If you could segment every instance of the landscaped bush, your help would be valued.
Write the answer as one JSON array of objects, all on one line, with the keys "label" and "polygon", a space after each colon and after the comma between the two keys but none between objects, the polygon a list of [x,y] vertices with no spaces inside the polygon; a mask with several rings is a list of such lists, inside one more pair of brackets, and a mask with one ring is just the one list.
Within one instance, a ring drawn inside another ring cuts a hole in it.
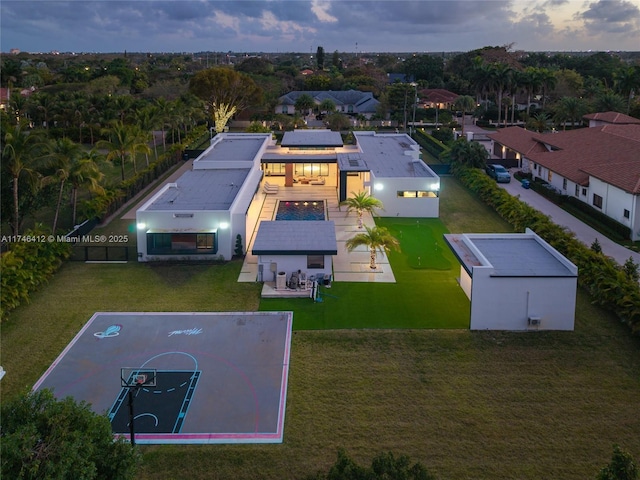
[{"label": "landscaped bush", "polygon": [[438,140],[432,136],[421,130],[416,130],[413,135],[414,140],[431,155],[436,158],[440,158],[441,154],[449,148]]},{"label": "landscaped bush", "polygon": [[4,253],[0,259],[0,270],[2,274],[0,280],[0,321],[6,319],[8,313],[22,304],[28,302],[30,293],[43,283],[48,280],[51,276],[70,255],[71,251],[71,244],[57,241],[42,229],[36,229],[24,233],[18,241],[11,243],[8,251]]},{"label": "landscaped bush", "polygon": [[523,231],[528,227],[559,251],[578,267],[579,271],[578,283],[589,292],[594,303],[602,306],[615,313],[622,322],[628,325],[633,333],[640,334],[640,288],[637,281],[626,274],[623,268],[614,261],[601,253],[595,252],[578,240],[572,232],[552,222],[550,218],[514,197],[498,186],[479,169],[467,168],[458,168],[455,173],[461,182],[488,205],[495,209],[498,214],[513,226],[516,231]]}]

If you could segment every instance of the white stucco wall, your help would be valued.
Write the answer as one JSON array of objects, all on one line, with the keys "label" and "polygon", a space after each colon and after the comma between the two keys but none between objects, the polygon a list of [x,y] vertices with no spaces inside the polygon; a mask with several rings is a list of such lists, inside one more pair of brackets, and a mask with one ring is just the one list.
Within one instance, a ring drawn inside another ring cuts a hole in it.
[{"label": "white stucco wall", "polygon": [[[589,182],[591,195],[587,202],[593,207],[593,194],[599,194],[603,199],[603,205],[601,211],[608,216],[622,224],[631,228],[633,233],[638,234],[638,223],[634,222],[638,216],[637,205],[638,197],[626,192],[623,190],[590,176]],[[630,212],[629,218],[624,218],[624,209]]]},{"label": "white stucco wall", "polygon": [[[258,255],[258,265],[262,265],[263,271],[263,281],[275,281],[275,273],[283,271],[286,273],[288,279],[292,272],[296,272],[299,270],[306,273],[308,278],[313,274],[317,278],[326,274],[332,274],[332,255],[324,255],[324,269],[319,269],[315,268],[313,269],[307,268],[307,255]],[[272,269],[272,264],[277,264],[274,272]]]},{"label": "white stucco wall", "polygon": [[398,191],[439,191],[440,185],[439,177],[431,178],[398,177],[376,178],[372,172],[370,181],[371,189],[371,194],[382,202],[384,206],[384,211],[377,211],[378,215],[384,217],[413,217],[436,218],[439,216],[439,197],[430,197],[414,198],[398,197]]},{"label": "white stucco wall", "polygon": [[[574,330],[577,277],[491,277],[493,268],[489,267],[476,267],[473,271],[470,330]],[[529,325],[529,317],[536,317],[540,319],[540,324],[536,326]]]}]

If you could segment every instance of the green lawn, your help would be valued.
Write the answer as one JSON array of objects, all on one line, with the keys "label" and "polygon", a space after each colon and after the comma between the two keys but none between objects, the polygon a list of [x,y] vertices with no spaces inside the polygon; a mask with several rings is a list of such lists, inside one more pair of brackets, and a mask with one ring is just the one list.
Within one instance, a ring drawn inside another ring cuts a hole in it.
[{"label": "green lawn", "polygon": [[397,283],[373,283],[333,282],[331,289],[321,288],[322,303],[314,303],[310,298],[276,299],[262,299],[260,309],[269,311],[294,310],[294,330],[361,328],[469,328],[469,302],[457,283],[456,278],[459,274],[460,265],[444,242],[442,235],[448,232],[439,219],[378,218],[376,223],[387,228],[400,242],[401,252],[390,252],[389,257]]},{"label": "green lawn", "polygon": [[[140,479],[300,479],[334,463],[337,449],[343,446],[356,461],[366,463],[383,450],[421,462],[442,480],[454,479],[529,480],[546,479],[591,480],[609,460],[614,442],[640,460],[640,341],[611,315],[591,304],[585,293],[579,291],[575,332],[471,332],[464,328],[424,328],[438,309],[457,311],[450,293],[423,291],[428,282],[441,276],[446,289],[459,269],[442,270],[449,255],[443,248],[442,259],[431,258],[423,269],[421,243],[407,244],[410,228],[396,219],[379,219],[393,229],[402,230],[406,251],[390,257],[401,288],[376,290],[365,284],[333,284],[320,305],[304,299],[295,304],[284,441],[281,445],[143,446]],[[255,311],[273,303],[259,300],[260,284],[236,283],[241,264],[236,261],[221,265],[68,264],[32,297],[31,303],[16,310],[2,326],[2,365],[8,372],[1,382],[3,399],[33,385],[95,311]],[[441,222],[452,232],[509,231],[508,226],[448,177],[442,181]],[[441,239],[437,221],[421,221],[416,230],[430,225],[432,232],[423,238]],[[315,321],[321,329],[339,325],[337,330],[309,330]],[[387,329],[384,325],[408,325],[405,329]]]}]

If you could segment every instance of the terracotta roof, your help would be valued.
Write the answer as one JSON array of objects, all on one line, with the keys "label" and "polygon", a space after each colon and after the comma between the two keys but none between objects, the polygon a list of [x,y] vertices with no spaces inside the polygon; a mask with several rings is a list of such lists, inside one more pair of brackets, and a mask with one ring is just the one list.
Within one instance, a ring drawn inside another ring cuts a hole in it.
[{"label": "terracotta roof", "polygon": [[444,89],[424,89],[419,91],[419,96],[422,102],[423,101],[435,103],[452,103],[460,96],[457,94]]},{"label": "terracotta roof", "polygon": [[610,112],[602,112],[584,115],[583,118],[587,120],[593,120],[611,124],[640,124],[640,119],[635,118],[618,112],[608,111]]},{"label": "terracotta roof", "polygon": [[547,150],[542,143],[538,140],[541,135],[535,132],[527,130],[521,127],[514,126],[501,129],[494,133],[486,135],[494,141],[526,156],[531,153],[538,152],[543,152]]},{"label": "terracotta roof", "polygon": [[552,134],[538,135],[537,140],[552,146],[554,150],[541,153],[536,152],[526,155],[529,159],[572,181],[587,186],[590,175],[632,194],[640,194],[640,125],[628,124],[626,125],[607,125]]}]

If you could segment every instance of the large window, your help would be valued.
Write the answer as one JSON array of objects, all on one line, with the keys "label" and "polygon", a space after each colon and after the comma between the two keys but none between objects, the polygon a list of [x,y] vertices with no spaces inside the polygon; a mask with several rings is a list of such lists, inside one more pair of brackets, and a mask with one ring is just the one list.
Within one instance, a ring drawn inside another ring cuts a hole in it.
[{"label": "large window", "polygon": [[592,202],[594,206],[600,209],[602,209],[603,203],[603,198],[600,196],[596,194],[593,194],[593,202]]},{"label": "large window", "polygon": [[397,191],[397,197],[402,198],[434,198],[438,197],[438,191]]},{"label": "large window", "polygon": [[169,255],[178,254],[182,255],[199,254],[213,254],[217,253],[216,237],[214,233],[147,233],[147,255]]},{"label": "large window", "polygon": [[307,258],[307,268],[310,269],[324,269],[324,255],[308,255]]}]

